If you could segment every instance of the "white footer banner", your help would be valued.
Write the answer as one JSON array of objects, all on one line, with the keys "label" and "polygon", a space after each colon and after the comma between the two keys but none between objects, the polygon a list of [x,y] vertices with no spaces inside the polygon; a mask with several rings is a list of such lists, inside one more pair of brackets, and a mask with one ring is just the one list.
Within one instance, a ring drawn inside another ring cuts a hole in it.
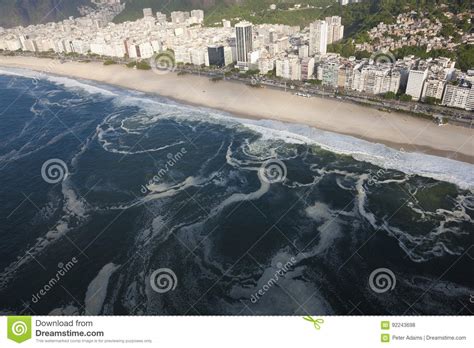
[{"label": "white footer banner", "polygon": [[468,316],[320,316],[258,316],[85,316],[81,317],[25,316],[2,316],[0,320],[0,347],[28,347],[32,346],[55,347],[85,346],[90,347],[125,346],[176,347],[196,346],[201,347],[257,347],[261,345],[279,347],[323,347],[345,347],[353,346],[360,347],[474,347],[474,317]]}]

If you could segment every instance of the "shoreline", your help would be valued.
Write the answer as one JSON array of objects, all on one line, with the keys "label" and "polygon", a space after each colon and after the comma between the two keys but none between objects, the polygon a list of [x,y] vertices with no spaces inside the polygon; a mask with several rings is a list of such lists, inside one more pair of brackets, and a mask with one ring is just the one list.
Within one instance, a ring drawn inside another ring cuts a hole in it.
[{"label": "shoreline", "polygon": [[184,104],[215,109],[229,113],[237,117],[257,120],[266,119],[295,124],[301,124],[322,130],[351,136],[374,143],[380,143],[397,150],[403,149],[408,152],[423,153],[474,164],[474,129],[454,125],[438,126],[433,122],[407,114],[396,112],[391,113],[345,101],[313,97],[309,98],[300,97],[287,92],[266,88],[255,88],[233,81],[225,81],[211,82],[209,78],[192,75],[179,76],[173,72],[156,74],[152,71],[134,70],[121,65],[113,65],[105,66],[99,63],[66,62],[62,64],[57,60],[28,57],[0,57],[0,66],[27,69],[54,75],[84,79],[166,97]]}]

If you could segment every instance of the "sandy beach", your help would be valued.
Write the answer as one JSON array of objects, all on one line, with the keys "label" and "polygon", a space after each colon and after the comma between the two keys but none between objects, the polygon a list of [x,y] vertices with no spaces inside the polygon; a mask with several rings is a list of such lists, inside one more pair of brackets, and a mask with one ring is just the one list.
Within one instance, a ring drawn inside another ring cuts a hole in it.
[{"label": "sandy beach", "polygon": [[373,142],[382,143],[393,148],[447,157],[474,164],[474,129],[448,125],[441,127],[427,120],[400,113],[387,113],[376,109],[338,100],[318,98],[305,98],[281,91],[267,88],[253,88],[240,83],[226,81],[212,82],[206,77],[187,75],[179,76],[175,73],[158,74],[151,71],[143,71],[130,69],[124,66],[115,65],[105,66],[100,63],[60,62],[55,60],[24,57],[0,57],[0,66],[32,69],[50,74],[61,75],[106,83],[149,93],[154,93],[190,104],[209,107],[229,112],[237,116],[261,119],[271,119],[286,122],[303,124],[320,129],[353,136]]}]

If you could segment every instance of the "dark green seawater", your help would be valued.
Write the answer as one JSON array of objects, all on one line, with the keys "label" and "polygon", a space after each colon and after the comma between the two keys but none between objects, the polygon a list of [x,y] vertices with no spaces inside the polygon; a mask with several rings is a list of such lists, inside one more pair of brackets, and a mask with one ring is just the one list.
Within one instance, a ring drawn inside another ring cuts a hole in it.
[{"label": "dark green seawater", "polygon": [[4,71],[0,78],[0,309],[3,314],[271,314],[471,314],[474,309],[474,182],[473,165],[420,154],[409,154],[352,138],[294,125],[265,121],[239,120],[217,111],[183,105],[163,98],[64,78],[40,76],[24,71]]}]

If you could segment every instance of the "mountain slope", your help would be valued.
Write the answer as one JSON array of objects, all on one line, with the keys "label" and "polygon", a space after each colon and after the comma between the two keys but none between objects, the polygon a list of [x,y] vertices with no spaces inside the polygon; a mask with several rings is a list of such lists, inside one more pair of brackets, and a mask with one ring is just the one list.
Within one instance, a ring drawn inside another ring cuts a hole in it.
[{"label": "mountain slope", "polygon": [[[171,11],[188,10],[196,9],[211,10],[218,6],[222,6],[239,4],[244,2],[244,0],[126,0],[126,5],[125,10],[114,19],[114,22],[119,23],[125,21],[132,21],[137,19],[143,17],[143,8],[152,8],[154,13],[158,11],[169,14]],[[258,3],[258,0],[254,1]]]},{"label": "mountain slope", "polygon": [[78,16],[79,14],[77,9],[79,6],[91,4],[90,0],[0,0],[0,27],[11,27],[19,25],[23,25],[23,26],[61,20],[70,16]]}]

